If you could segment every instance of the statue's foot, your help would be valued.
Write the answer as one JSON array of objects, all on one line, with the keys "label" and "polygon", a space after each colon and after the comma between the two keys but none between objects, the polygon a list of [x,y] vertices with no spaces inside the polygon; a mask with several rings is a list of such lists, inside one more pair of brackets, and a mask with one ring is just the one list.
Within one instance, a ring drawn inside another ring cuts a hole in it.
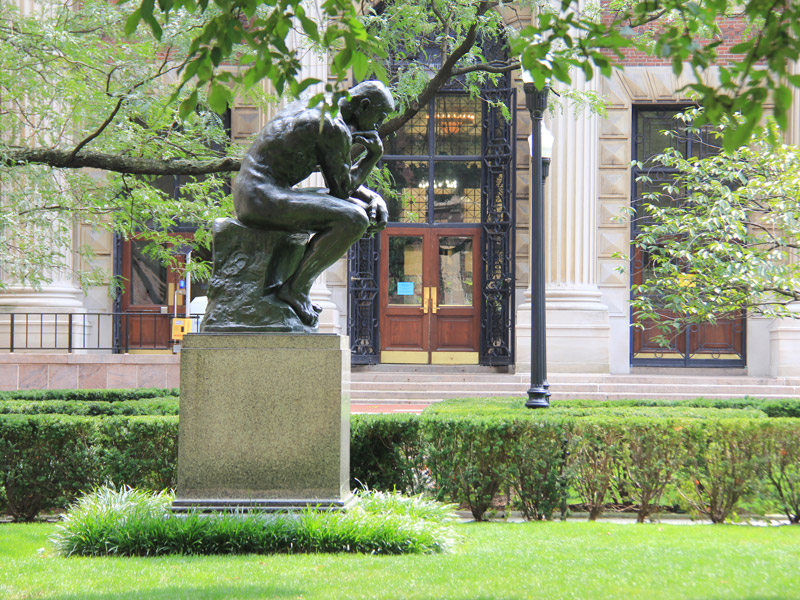
[{"label": "statue's foot", "polygon": [[303,323],[311,327],[315,327],[318,322],[318,313],[321,309],[312,303],[308,295],[300,293],[294,293],[284,285],[279,288],[276,293],[277,297],[288,304],[295,312]]}]

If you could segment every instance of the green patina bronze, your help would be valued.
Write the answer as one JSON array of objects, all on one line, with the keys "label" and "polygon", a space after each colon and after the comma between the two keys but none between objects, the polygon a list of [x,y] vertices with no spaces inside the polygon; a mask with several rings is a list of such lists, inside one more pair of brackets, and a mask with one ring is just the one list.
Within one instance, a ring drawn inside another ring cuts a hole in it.
[{"label": "green patina bronze", "polygon": [[[291,103],[263,128],[244,159],[233,190],[236,219],[221,219],[214,223],[214,270],[209,288],[209,303],[201,330],[212,332],[255,331],[315,331],[320,308],[311,302],[309,295],[314,280],[345,253],[349,247],[366,233],[384,229],[388,216],[386,205],[381,196],[361,185],[384,152],[378,129],[388,114],[394,110],[394,102],[386,86],[376,81],[367,81],[350,89],[350,99],[340,101],[338,117],[324,114],[320,107],[309,108],[303,100]],[[316,171],[320,171],[329,189],[303,189],[294,187]],[[350,154],[355,144],[366,149],[354,162]]]}]

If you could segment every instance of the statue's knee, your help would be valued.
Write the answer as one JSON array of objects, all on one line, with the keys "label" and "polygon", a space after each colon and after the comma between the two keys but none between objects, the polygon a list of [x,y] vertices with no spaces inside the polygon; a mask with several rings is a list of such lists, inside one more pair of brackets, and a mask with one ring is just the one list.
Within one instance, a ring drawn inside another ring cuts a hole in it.
[{"label": "statue's knee", "polygon": [[350,211],[344,225],[348,232],[352,233],[353,237],[361,237],[369,225],[369,219],[365,211],[357,208],[356,210]]}]

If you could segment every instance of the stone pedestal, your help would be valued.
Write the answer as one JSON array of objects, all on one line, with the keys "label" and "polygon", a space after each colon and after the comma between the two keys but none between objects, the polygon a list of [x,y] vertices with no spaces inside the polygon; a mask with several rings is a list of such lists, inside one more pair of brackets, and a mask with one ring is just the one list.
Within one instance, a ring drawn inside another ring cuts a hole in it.
[{"label": "stone pedestal", "polygon": [[184,338],[181,359],[181,386],[177,493],[172,510],[184,511],[193,506],[203,510],[282,510],[308,507],[341,508],[350,500],[349,473],[349,350],[346,336],[325,334],[204,334],[190,334]]}]

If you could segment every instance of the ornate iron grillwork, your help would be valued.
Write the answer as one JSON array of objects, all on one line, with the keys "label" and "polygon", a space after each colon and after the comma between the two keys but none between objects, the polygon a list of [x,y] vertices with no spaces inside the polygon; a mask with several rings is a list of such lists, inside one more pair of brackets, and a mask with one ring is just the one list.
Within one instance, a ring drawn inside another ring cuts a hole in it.
[{"label": "ornate iron grillwork", "polygon": [[[500,110],[487,103],[483,119],[482,246],[483,283],[482,288],[480,364],[500,366],[514,364],[514,283],[515,261],[513,189],[512,171],[514,162],[513,124],[504,118]],[[510,77],[506,75],[494,87],[483,92],[489,102],[513,106],[513,90],[510,84]]]},{"label": "ornate iron grillwork", "polygon": [[[514,187],[513,168],[515,157],[513,117],[510,123],[493,104],[503,104],[513,111],[515,94],[509,73],[499,77],[494,84],[488,81],[480,96],[484,99],[482,118],[481,151],[482,166],[480,215],[482,228],[481,249],[483,280],[481,291],[481,321],[480,364],[503,366],[514,363],[514,284],[515,264]],[[352,345],[352,364],[376,364],[379,356],[379,254],[378,239],[364,238],[350,249],[348,256],[349,277],[348,292],[348,329]],[[481,45],[486,59],[502,61],[508,57],[506,41],[502,38],[482,40]],[[457,78],[449,81],[441,91],[462,92],[464,83]],[[427,213],[416,216],[413,222],[428,220]],[[391,141],[386,151],[393,152],[393,146]],[[416,134],[429,134],[426,129]],[[474,217],[463,222],[474,222]]]},{"label": "ornate iron grillwork", "polygon": [[[661,332],[649,321],[638,321],[635,315],[631,314],[631,324],[641,324],[642,328],[631,327],[630,362],[632,366],[687,367],[742,367],[746,365],[746,320],[743,314],[734,318],[720,319],[714,324],[691,324],[671,338],[667,346],[662,346],[653,339]],[[644,163],[646,168],[632,167],[632,202],[636,213],[631,225],[631,235],[636,237],[645,221],[643,209],[644,194],[658,191],[663,184],[674,182],[677,170],[646,162],[653,156],[659,154],[671,146],[677,148],[684,156],[702,158],[714,155],[719,150],[704,129],[699,135],[684,135],[673,116],[685,107],[637,108],[634,115],[633,157]],[[631,264],[632,283],[642,283],[651,262],[651,258],[640,249],[636,248],[632,251]],[[664,130],[679,130],[679,136],[667,137],[660,133]],[[644,172],[651,179],[650,183],[635,181]],[[664,196],[663,203],[674,202],[670,197]]]},{"label": "ornate iron grillwork", "polygon": [[350,338],[352,364],[377,364],[379,356],[379,270],[380,236],[369,237],[365,236],[350,248],[348,255],[348,331]]}]

